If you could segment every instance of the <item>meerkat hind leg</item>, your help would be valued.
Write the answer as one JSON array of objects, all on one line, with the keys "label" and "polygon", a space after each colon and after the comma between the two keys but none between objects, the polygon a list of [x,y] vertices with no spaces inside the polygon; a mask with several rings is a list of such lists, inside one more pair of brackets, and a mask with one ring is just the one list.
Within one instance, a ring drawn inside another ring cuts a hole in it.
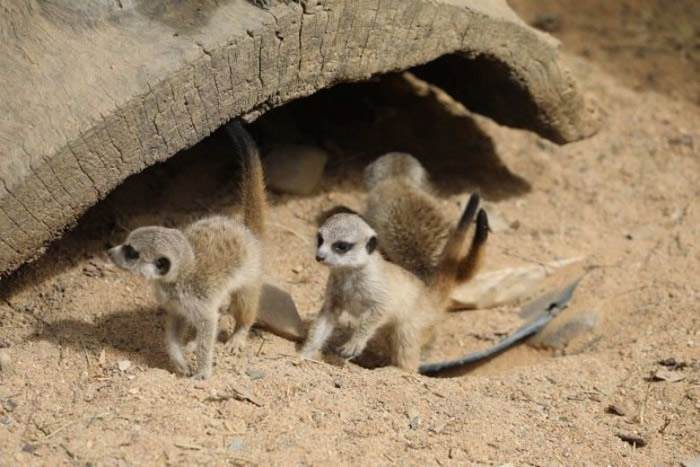
[{"label": "meerkat hind leg", "polygon": [[230,309],[235,319],[235,325],[233,334],[226,343],[227,350],[234,354],[239,353],[245,346],[250,329],[255,322],[260,302],[262,290],[261,286],[257,285],[240,289],[231,299]]},{"label": "meerkat hind leg", "polygon": [[392,337],[393,353],[393,361],[396,366],[406,371],[416,372],[420,361],[421,346],[420,345],[420,333],[409,324],[401,323],[394,328]]}]

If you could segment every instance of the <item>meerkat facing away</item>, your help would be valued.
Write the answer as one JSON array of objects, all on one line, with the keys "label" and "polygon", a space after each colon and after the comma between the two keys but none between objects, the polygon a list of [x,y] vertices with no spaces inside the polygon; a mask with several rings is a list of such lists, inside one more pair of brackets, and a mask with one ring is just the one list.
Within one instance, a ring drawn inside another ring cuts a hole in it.
[{"label": "meerkat facing away", "polygon": [[225,216],[213,216],[196,221],[183,230],[156,226],[138,228],[130,233],[124,243],[109,250],[109,256],[116,265],[153,282],[159,303],[167,311],[166,332],[166,349],[177,371],[189,375],[190,369],[183,355],[181,346],[189,325],[195,330],[197,367],[192,377],[196,379],[208,379],[212,373],[213,356],[220,308],[228,306],[235,318],[235,330],[226,345],[230,351],[237,352],[243,348],[249,330],[256,318],[262,290],[264,221],[266,209],[266,199],[262,166],[257,147],[251,136],[239,121],[232,121],[225,126],[241,159],[242,171],[240,184],[244,222]]},{"label": "meerkat facing away", "polygon": [[[427,172],[416,158],[407,153],[391,152],[380,157],[366,167],[364,174],[365,184],[369,190],[366,213],[367,220],[377,233],[381,241],[381,250],[389,260],[407,269],[427,283],[435,273],[442,256],[443,250],[453,229],[452,224],[448,219],[436,198]],[[457,273],[457,282],[467,281],[476,273],[484,248],[470,250]]]},{"label": "meerkat facing away", "polygon": [[[421,352],[434,337],[435,328],[461,264],[459,254],[463,246],[468,228],[474,218],[478,206],[479,196],[473,194],[458,225],[445,246],[442,258],[434,275],[428,279],[427,285],[410,272],[384,259],[377,250],[379,240],[376,233],[361,216],[349,213],[339,213],[328,218],[318,230],[316,260],[331,268],[321,312],[312,325],[302,351],[303,356],[309,358],[322,348],[336,326],[341,313],[346,312],[358,319],[350,338],[340,349],[340,355],[347,359],[360,356],[369,341],[380,328],[388,328],[391,338],[391,363],[408,371],[417,372]],[[488,235],[488,222],[484,211],[480,210],[477,216],[477,227],[470,249],[480,249]]]}]

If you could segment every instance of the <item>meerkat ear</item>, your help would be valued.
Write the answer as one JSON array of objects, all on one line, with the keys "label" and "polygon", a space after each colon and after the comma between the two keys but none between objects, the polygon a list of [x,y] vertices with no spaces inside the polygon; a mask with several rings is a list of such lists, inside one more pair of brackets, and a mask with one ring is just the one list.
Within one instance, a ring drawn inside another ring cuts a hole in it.
[{"label": "meerkat ear", "polygon": [[371,236],[366,245],[366,249],[368,253],[368,254],[372,254],[375,249],[376,249],[378,241],[376,236]]},{"label": "meerkat ear", "polygon": [[154,264],[159,274],[162,276],[166,275],[169,271],[171,267],[171,262],[168,258],[164,257],[160,257],[158,258],[157,258]]}]

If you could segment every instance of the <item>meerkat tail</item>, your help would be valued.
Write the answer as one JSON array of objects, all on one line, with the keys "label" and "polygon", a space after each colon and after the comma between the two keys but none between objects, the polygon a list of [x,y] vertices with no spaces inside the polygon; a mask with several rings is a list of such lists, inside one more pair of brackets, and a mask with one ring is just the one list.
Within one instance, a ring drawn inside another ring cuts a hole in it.
[{"label": "meerkat tail", "polygon": [[488,359],[534,335],[543,329],[566,308],[583,276],[576,279],[557,291],[549,293],[532,301],[523,307],[523,311],[527,309],[541,310],[536,316],[505,338],[491,347],[468,354],[455,359],[441,362],[422,364],[419,368],[419,373],[429,376],[455,376],[461,370],[471,364]]},{"label": "meerkat tail", "polygon": [[265,217],[267,205],[265,187],[264,174],[258,147],[250,134],[245,128],[239,119],[235,119],[225,125],[227,132],[233,143],[235,148],[241,159],[242,172],[241,176],[240,187],[244,216],[244,224],[260,237],[264,236],[265,226]]},{"label": "meerkat tail", "polygon": [[443,250],[442,255],[434,276],[430,282],[431,286],[436,287],[445,297],[455,283],[460,264],[459,257],[470,226],[476,214],[480,199],[479,191],[475,191],[470,197],[466,207],[459,221],[457,226],[449,238]]},{"label": "meerkat tail", "polygon": [[428,376],[440,376],[441,373],[454,371],[470,364],[487,359],[511,347],[521,341],[535,334],[544,328],[556,315],[545,313],[538,316],[530,322],[524,325],[513,333],[491,347],[465,355],[456,359],[435,363],[423,364],[419,366],[419,373]]},{"label": "meerkat tail", "polygon": [[475,232],[468,252],[459,263],[456,278],[457,282],[465,282],[469,280],[475,275],[478,270],[485,252],[485,244],[490,230],[488,220],[488,216],[484,210],[480,209],[477,215]]}]

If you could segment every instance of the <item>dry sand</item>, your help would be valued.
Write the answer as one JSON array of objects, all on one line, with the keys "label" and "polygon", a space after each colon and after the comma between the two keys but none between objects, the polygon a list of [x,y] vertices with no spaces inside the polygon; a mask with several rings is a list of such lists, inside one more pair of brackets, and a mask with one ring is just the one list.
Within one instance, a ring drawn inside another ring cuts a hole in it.
[{"label": "dry sand", "polygon": [[[322,145],[333,152],[320,189],[310,197],[271,195],[269,273],[292,293],[304,318],[312,317],[320,305],[326,271],[314,261],[311,245],[318,213],[339,203],[362,209],[365,195],[360,180],[362,166],[385,150],[409,150],[423,160],[443,190],[445,209],[457,211],[471,189],[480,187],[489,207],[506,222],[491,238],[486,270],[586,255],[585,276],[572,301],[570,312],[595,311],[602,320],[596,329],[554,353],[522,345],[461,378],[439,379],[408,375],[391,368],[370,370],[351,364],[299,361],[293,343],[261,331],[253,332],[244,356],[228,356],[219,345],[214,376],[206,383],[173,376],[162,348],[163,320],[148,286],[104,264],[103,250],[135,226],[157,222],[176,226],[209,213],[223,212],[237,205],[235,165],[227,151],[225,138],[218,133],[196,147],[134,177],[88,213],[44,257],[0,284],[0,343],[11,360],[0,365],[0,465],[39,464],[351,464],[676,465],[700,453],[700,204],[700,135],[699,10],[696,1],[573,2],[517,0],[514,5],[525,19],[549,27],[562,40],[566,59],[586,94],[600,103],[605,124],[598,135],[586,141],[559,147],[526,132],[505,128],[427,92],[416,91],[396,80],[342,87],[265,115],[253,128],[263,145],[287,141]],[[515,306],[446,315],[434,360],[489,346],[519,325]],[[661,369],[666,381],[649,378]],[[677,365],[665,366],[658,362],[672,358]]]}]

